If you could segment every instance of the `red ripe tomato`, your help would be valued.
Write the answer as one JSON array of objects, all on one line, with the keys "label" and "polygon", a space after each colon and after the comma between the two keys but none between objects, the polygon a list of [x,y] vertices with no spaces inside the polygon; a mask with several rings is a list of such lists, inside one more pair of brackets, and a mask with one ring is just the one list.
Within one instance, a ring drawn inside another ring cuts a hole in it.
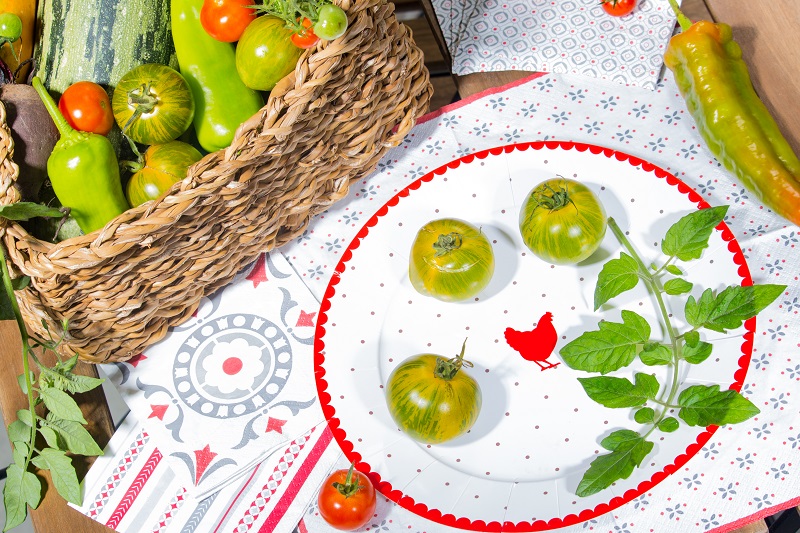
[{"label": "red ripe tomato", "polygon": [[72,128],[82,131],[106,135],[111,131],[115,121],[110,100],[105,90],[99,85],[90,81],[80,81],[73,84],[66,89],[59,100],[58,108]]},{"label": "red ripe tomato", "polygon": [[293,33],[290,39],[295,46],[305,49],[311,48],[319,42],[320,38],[314,33],[313,24],[308,18],[304,18],[301,24],[304,29],[301,33]]},{"label": "red ripe tomato", "polygon": [[376,506],[376,496],[374,488],[368,477],[355,469],[352,463],[349,470],[339,470],[331,474],[323,484],[318,497],[318,505],[320,514],[326,522],[336,529],[348,531],[357,529],[365,525],[373,516]]},{"label": "red ripe tomato", "polygon": [[632,12],[636,6],[636,0],[602,0],[601,4],[604,10],[610,15],[620,17],[628,14]]},{"label": "red ripe tomato", "polygon": [[205,0],[200,13],[201,24],[207,33],[215,39],[224,42],[234,42],[239,40],[246,27],[257,17],[256,11],[251,6],[255,3],[251,0]]}]

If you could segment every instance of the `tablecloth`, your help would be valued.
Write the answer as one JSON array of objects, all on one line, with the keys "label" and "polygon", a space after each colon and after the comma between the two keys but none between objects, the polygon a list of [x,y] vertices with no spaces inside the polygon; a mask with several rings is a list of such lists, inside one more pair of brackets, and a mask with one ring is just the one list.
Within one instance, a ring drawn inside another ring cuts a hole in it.
[{"label": "tablecloth", "polygon": [[[610,512],[558,531],[625,533],[677,531],[705,531],[724,532],[800,502],[800,480],[797,457],[800,447],[799,402],[796,391],[800,376],[800,358],[796,355],[800,340],[797,318],[800,307],[800,283],[791,259],[800,240],[800,230],[761,206],[755,197],[725,171],[706,149],[669,75],[653,91],[570,75],[537,74],[516,84],[485,93],[426,116],[399,145],[382,159],[375,173],[354,185],[349,196],[315,219],[303,235],[280,250],[317,300],[321,299],[343,251],[371,215],[408,184],[449,161],[480,150],[518,142],[559,139],[606,146],[649,161],[675,174],[713,205],[730,204],[726,222],[740,243],[755,283],[785,283],[789,288],[776,302],[759,315],[750,364],[741,392],[762,410],[753,420],[719,429],[691,460],[650,490]],[[364,530],[393,531],[456,532],[452,527],[429,521],[381,497],[375,517]],[[324,475],[302,484],[309,490],[293,499],[292,509],[307,508],[298,530],[317,532],[333,531],[319,518],[312,496]],[[92,468],[86,486],[93,487],[113,474],[113,459]],[[82,511],[87,512],[96,496],[89,491]],[[326,462],[314,471],[329,470],[334,462]],[[112,451],[114,460],[121,460],[125,453]],[[338,466],[346,466],[340,456]]]},{"label": "tablecloth", "polygon": [[578,74],[654,89],[662,70],[664,50],[675,26],[676,18],[667,0],[641,0],[630,14],[618,18],[605,13],[598,0],[433,0],[432,4],[452,59],[452,72],[459,75],[481,72],[520,70]]}]

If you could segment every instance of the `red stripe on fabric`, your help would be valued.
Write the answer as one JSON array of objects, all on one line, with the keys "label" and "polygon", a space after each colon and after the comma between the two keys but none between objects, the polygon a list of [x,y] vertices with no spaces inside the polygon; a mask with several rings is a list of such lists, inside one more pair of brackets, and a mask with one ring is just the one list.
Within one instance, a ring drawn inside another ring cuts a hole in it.
[{"label": "red stripe on fabric", "polygon": [[304,522],[304,519],[301,519],[298,525],[298,529],[299,533],[308,533],[308,530]]},{"label": "red stripe on fabric", "polygon": [[220,519],[213,533],[217,533],[225,521],[225,519],[230,512],[231,511],[242,494],[250,484],[252,480],[261,466],[260,462],[253,470],[250,476],[244,484],[241,489],[233,499],[228,507],[225,512]]},{"label": "red stripe on fabric", "polygon": [[548,72],[536,72],[519,80],[514,81],[502,86],[489,88],[458,101],[444,106],[439,109],[426,114],[421,117],[416,121],[418,125],[438,117],[445,113],[453,111],[486,96],[499,93],[518,86],[522,85],[540,77],[545,76]]},{"label": "red stripe on fabric", "polygon": [[708,533],[726,533],[731,532],[757,521],[773,515],[786,509],[800,505],[800,497],[798,497],[778,505],[766,508],[758,512],[709,531]]},{"label": "red stripe on fabric", "polygon": [[259,533],[271,533],[282,518],[302,486],[303,486],[322,455],[332,440],[333,436],[329,426],[326,425],[324,430],[319,439],[308,456],[305,460],[287,488],[286,491],[259,530]]},{"label": "red stripe on fabric", "polygon": [[163,457],[160,451],[156,447],[128,489],[115,510],[105,525],[112,529],[116,528],[129,510],[159,463]]}]

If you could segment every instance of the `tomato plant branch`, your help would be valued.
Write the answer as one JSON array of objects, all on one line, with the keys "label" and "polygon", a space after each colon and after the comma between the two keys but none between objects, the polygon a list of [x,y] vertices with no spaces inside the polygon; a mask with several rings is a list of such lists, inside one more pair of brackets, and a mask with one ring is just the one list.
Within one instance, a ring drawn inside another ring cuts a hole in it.
[{"label": "tomato plant branch", "polygon": [[31,414],[32,420],[30,431],[30,440],[31,446],[29,446],[25,464],[26,470],[31,460],[33,453],[33,444],[35,440],[37,428],[37,418],[32,390],[33,386],[30,374],[29,353],[30,355],[29,336],[24,321],[21,314],[11,281],[10,274],[7,267],[5,251],[2,245],[0,245],[0,268],[2,274],[4,289],[10,302],[21,337],[22,343],[22,350],[23,372],[25,381],[28,404],[28,408]]},{"label": "tomato plant branch", "polygon": [[[672,354],[672,360],[671,365],[672,369],[671,384],[665,402],[669,405],[676,396],[679,385],[680,342],[673,326],[663,298],[664,289],[659,279],[650,273],[636,250],[616,223],[613,217],[609,217],[608,224],[617,239],[626,249],[638,265],[640,275],[656,299],[670,342],[670,347]],[[653,423],[653,428],[649,431],[648,435],[653,431],[660,421],[666,417],[667,409],[664,409]],[[660,400],[655,402],[664,405]]]}]

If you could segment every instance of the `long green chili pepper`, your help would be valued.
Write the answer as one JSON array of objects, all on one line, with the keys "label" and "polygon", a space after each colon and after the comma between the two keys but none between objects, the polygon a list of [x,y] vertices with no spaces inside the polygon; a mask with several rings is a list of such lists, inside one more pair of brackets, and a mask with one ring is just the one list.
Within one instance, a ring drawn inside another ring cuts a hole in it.
[{"label": "long green chili pepper", "polygon": [[67,122],[38,77],[34,77],[32,83],[53,120],[61,135],[47,162],[48,177],[61,204],[71,209],[71,214],[85,234],[101,228],[109,221],[129,208],[122,189],[117,158],[112,144],[105,136],[74,130]]},{"label": "long green chili pepper", "polygon": [[733,40],[730,25],[701,20],[693,24],[681,13],[675,0],[669,0],[683,31],[671,39],[664,56],[666,65],[674,74],[676,82],[701,135],[716,158],[768,207],[795,224],[800,224],[800,161],[780,131],[775,121],[754,90],[739,45]]}]

